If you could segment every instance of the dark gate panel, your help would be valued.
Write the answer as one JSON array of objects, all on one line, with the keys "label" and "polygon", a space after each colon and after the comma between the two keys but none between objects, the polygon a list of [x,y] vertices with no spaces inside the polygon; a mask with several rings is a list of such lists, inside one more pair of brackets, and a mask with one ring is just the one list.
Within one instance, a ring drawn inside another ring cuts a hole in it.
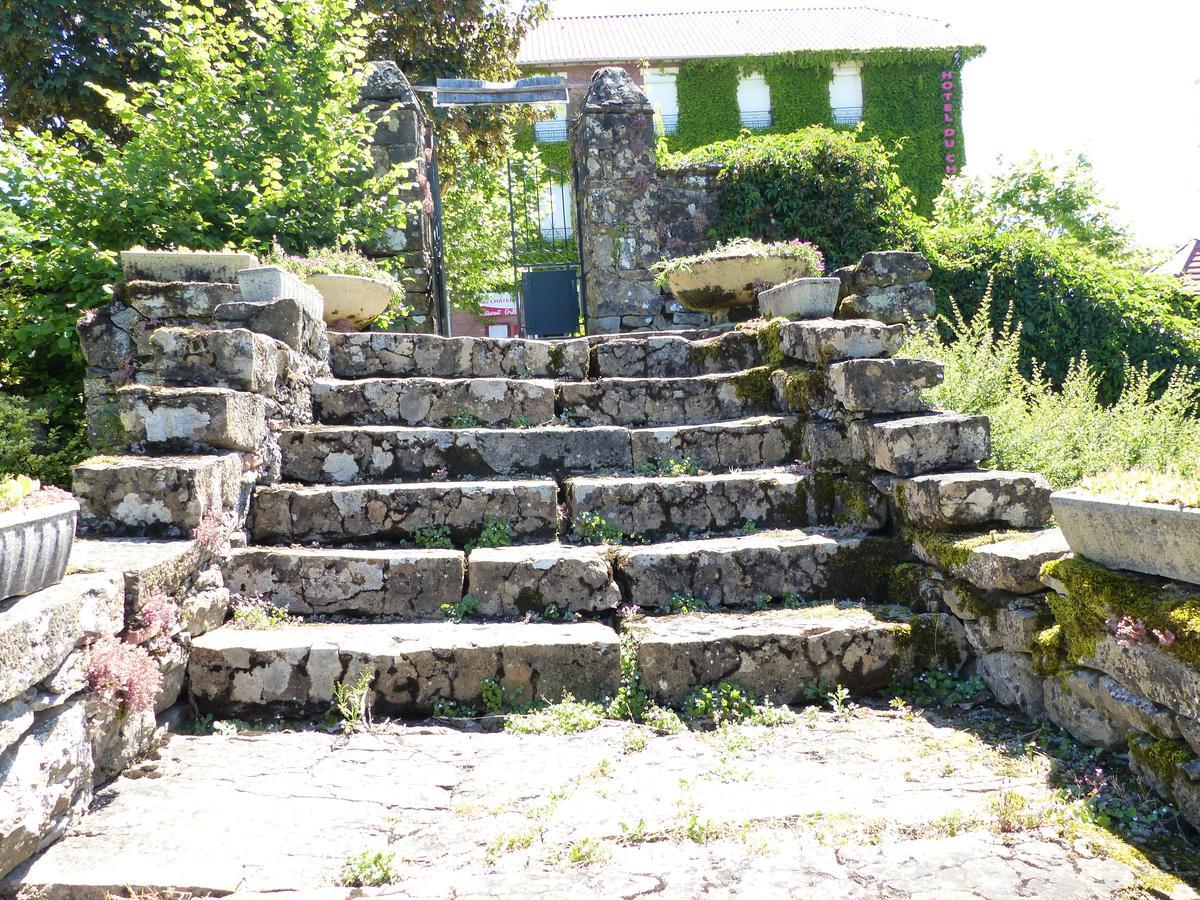
[{"label": "dark gate panel", "polygon": [[529,270],[522,273],[521,292],[524,303],[526,333],[532,336],[543,337],[563,336],[574,334],[579,330],[581,313],[580,308],[577,270],[572,268],[542,268]]}]

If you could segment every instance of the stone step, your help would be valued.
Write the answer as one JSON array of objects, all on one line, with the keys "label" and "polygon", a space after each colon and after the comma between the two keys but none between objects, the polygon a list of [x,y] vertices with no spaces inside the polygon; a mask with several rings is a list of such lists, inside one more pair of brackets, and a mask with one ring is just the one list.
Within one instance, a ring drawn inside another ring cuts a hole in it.
[{"label": "stone step", "polygon": [[1052,516],[1050,502],[1051,486],[1041,474],[994,470],[985,470],[921,475],[895,483],[896,503],[906,522],[918,527],[939,530],[955,530],[1000,525],[1016,528],[1043,528]]},{"label": "stone step", "polygon": [[701,470],[717,472],[735,469],[779,466],[791,463],[801,457],[803,430],[797,417],[764,415],[743,419],[695,425],[673,425],[631,431],[633,466],[638,467],[660,462],[690,460]]},{"label": "stone step", "polygon": [[588,376],[588,343],[586,339],[551,341],[465,337],[447,338],[432,334],[377,333],[329,333],[333,374],[340,378],[357,379],[387,376],[459,378],[531,377],[581,381]]},{"label": "stone step", "polygon": [[261,631],[220,628],[195,640],[189,665],[191,691],[201,709],[223,712],[292,711],[320,712],[329,708],[335,683],[355,681],[363,671],[372,672],[371,702],[378,711],[407,716],[428,716],[439,699],[481,708],[483,680],[494,679],[521,704],[543,699],[558,701],[567,691],[579,699],[596,700],[615,693],[619,678],[619,637],[605,624],[447,623],[294,625]]},{"label": "stone step", "polygon": [[1046,530],[948,534],[921,532],[913,536],[913,552],[921,560],[970,583],[981,590],[1028,594],[1041,592],[1045,588],[1040,573],[1043,565],[1066,556],[1071,551],[1059,529],[1051,528]]},{"label": "stone step", "polygon": [[547,380],[492,378],[463,379],[414,377],[410,378],[375,378],[353,381],[318,379],[313,384],[314,413],[317,420],[324,424],[361,425],[396,425],[450,427],[533,425],[547,422],[555,418],[555,384]]},{"label": "stone step", "polygon": [[145,320],[162,324],[183,324],[211,320],[218,306],[240,299],[240,290],[235,283],[220,282],[127,280],[118,289],[118,297],[135,310]]},{"label": "stone step", "polygon": [[457,604],[463,595],[465,557],[461,551],[437,549],[268,548],[250,547],[234,550],[224,564],[225,583],[233,592],[249,597],[257,596],[296,615],[348,615],[440,620],[442,604]]},{"label": "stone step", "polygon": [[886,498],[872,485],[843,478],[781,470],[760,470],[725,474],[671,477],[577,477],[566,480],[564,487],[568,517],[577,531],[580,516],[598,516],[626,536],[657,540],[729,532],[747,528],[787,528],[818,524],[840,524],[867,530],[879,529],[887,522]]},{"label": "stone step", "polygon": [[597,343],[591,350],[591,377],[596,378],[623,377],[662,378],[690,377],[723,372],[734,372],[763,365],[763,354],[757,335],[752,331],[735,330],[704,339],[693,340],[680,336],[620,337]]},{"label": "stone step", "polygon": [[118,406],[121,423],[131,445],[140,445],[151,452],[183,452],[200,449],[221,449],[255,452],[268,435],[268,404],[263,397],[252,393],[212,387],[190,387],[178,388],[135,385],[118,389]]},{"label": "stone step", "polygon": [[776,370],[771,377],[777,404],[780,408],[809,418],[844,419],[857,416],[920,412],[928,408],[920,395],[921,390],[937,386],[942,381],[943,371],[939,363],[925,360],[872,358],[847,360],[833,363],[826,367],[812,367]]},{"label": "stone step", "polygon": [[400,484],[321,486],[277,485],[257,488],[253,500],[249,530],[257,543],[319,543],[342,544],[370,540],[415,541],[425,529],[447,528],[451,541],[460,547],[477,538],[490,519],[500,519],[509,526],[514,542],[531,542],[555,538],[557,531],[557,484],[548,480],[519,481],[439,482]]},{"label": "stone step", "polygon": [[226,454],[187,456],[115,456],[93,457],[72,468],[73,493],[81,505],[79,528],[81,533],[116,534],[140,534],[159,537],[189,536],[207,519],[239,506],[243,466],[240,454],[231,452]]},{"label": "stone step", "polygon": [[904,340],[904,329],[902,325],[889,325],[869,319],[821,319],[808,321],[790,322],[781,326],[779,332],[781,353],[786,357],[809,364],[822,365],[849,359],[890,357],[899,352]]},{"label": "stone step", "polygon": [[715,374],[684,378],[604,378],[589,382],[561,383],[558,388],[559,411],[566,417],[586,424],[643,427],[693,424],[738,419],[773,411],[774,403],[769,368],[762,367],[735,374]]},{"label": "stone step", "polygon": [[956,671],[969,653],[961,625],[948,614],[916,614],[901,607],[873,607],[830,605],[798,610],[768,610],[751,613],[701,613],[634,620],[628,627],[636,641],[642,684],[653,701],[678,708],[695,688],[726,681],[768,701],[793,704],[822,700],[838,684],[857,696],[885,691],[895,679],[910,680],[917,672],[937,666]]},{"label": "stone step", "polygon": [[211,386],[251,392],[273,397],[282,392],[291,370],[290,358],[285,344],[270,337],[244,328],[221,329],[173,327],[165,327],[152,330],[147,337],[149,355],[142,364],[139,380],[146,374],[156,383],[171,386]]},{"label": "stone step", "polygon": [[943,470],[971,467],[991,454],[990,423],[986,416],[939,412],[934,414],[881,420],[863,420],[851,422],[849,426],[850,441],[856,455],[875,468],[896,475],[907,477]]},{"label": "stone step", "polygon": [[560,615],[565,613],[610,611],[617,608],[621,600],[621,592],[614,582],[609,549],[601,547],[551,543],[539,545],[476,549],[469,554],[468,562],[467,591],[476,602],[475,614],[490,617],[514,616],[529,613]]},{"label": "stone step", "polygon": [[672,597],[687,596],[702,609],[754,606],[764,599],[803,601],[859,600],[882,602],[887,598],[887,577],[892,566],[907,554],[901,542],[884,538],[819,531],[781,530],[726,537],[624,547],[614,557],[614,572],[627,602],[646,609],[667,609]]},{"label": "stone step", "polygon": [[630,432],[620,427],[569,428],[556,426],[521,429],[445,429],[393,426],[313,426],[282,431],[283,478],[308,483],[351,483],[469,476],[473,477],[522,476],[562,477],[566,475],[605,471],[628,471],[631,467]]}]

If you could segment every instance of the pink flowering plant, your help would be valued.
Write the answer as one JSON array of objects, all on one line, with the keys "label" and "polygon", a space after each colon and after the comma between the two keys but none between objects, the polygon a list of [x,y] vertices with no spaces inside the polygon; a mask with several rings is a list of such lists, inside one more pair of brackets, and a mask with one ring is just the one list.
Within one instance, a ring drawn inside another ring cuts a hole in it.
[{"label": "pink flowering plant", "polygon": [[148,650],[127,641],[107,636],[93,644],[88,665],[88,688],[106,704],[126,712],[152,710],[162,683],[162,673]]}]

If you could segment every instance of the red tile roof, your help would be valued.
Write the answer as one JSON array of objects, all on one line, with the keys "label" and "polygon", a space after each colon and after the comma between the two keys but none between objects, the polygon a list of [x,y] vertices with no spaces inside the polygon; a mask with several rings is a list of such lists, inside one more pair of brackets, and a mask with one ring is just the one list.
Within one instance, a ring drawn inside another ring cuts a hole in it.
[{"label": "red tile roof", "polygon": [[1182,279],[1195,289],[1200,290],[1200,240],[1193,239],[1181,246],[1169,260],[1151,269],[1152,273],[1171,275]]},{"label": "red tile roof", "polygon": [[825,7],[681,12],[558,17],[543,22],[524,38],[517,62],[525,66],[542,66],[554,64],[605,63],[730,57],[804,50],[862,50],[888,48],[959,48],[971,46],[953,33],[947,23],[930,18],[867,7]]}]

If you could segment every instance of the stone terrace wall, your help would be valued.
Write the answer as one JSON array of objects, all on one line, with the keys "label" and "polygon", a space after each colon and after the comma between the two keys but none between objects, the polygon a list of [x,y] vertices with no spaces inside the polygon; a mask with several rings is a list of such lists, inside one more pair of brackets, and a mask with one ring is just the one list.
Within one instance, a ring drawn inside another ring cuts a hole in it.
[{"label": "stone terrace wall", "polygon": [[691,327],[708,324],[708,316],[687,310],[655,287],[650,267],[661,258],[699,252],[706,247],[706,232],[716,217],[716,199],[711,172],[666,173],[656,167],[653,109],[643,90],[621,68],[605,68],[596,72],[579,117],[572,123],[572,140],[578,165],[578,182],[575,186],[582,237],[582,259],[587,298],[587,332],[592,334]]}]

